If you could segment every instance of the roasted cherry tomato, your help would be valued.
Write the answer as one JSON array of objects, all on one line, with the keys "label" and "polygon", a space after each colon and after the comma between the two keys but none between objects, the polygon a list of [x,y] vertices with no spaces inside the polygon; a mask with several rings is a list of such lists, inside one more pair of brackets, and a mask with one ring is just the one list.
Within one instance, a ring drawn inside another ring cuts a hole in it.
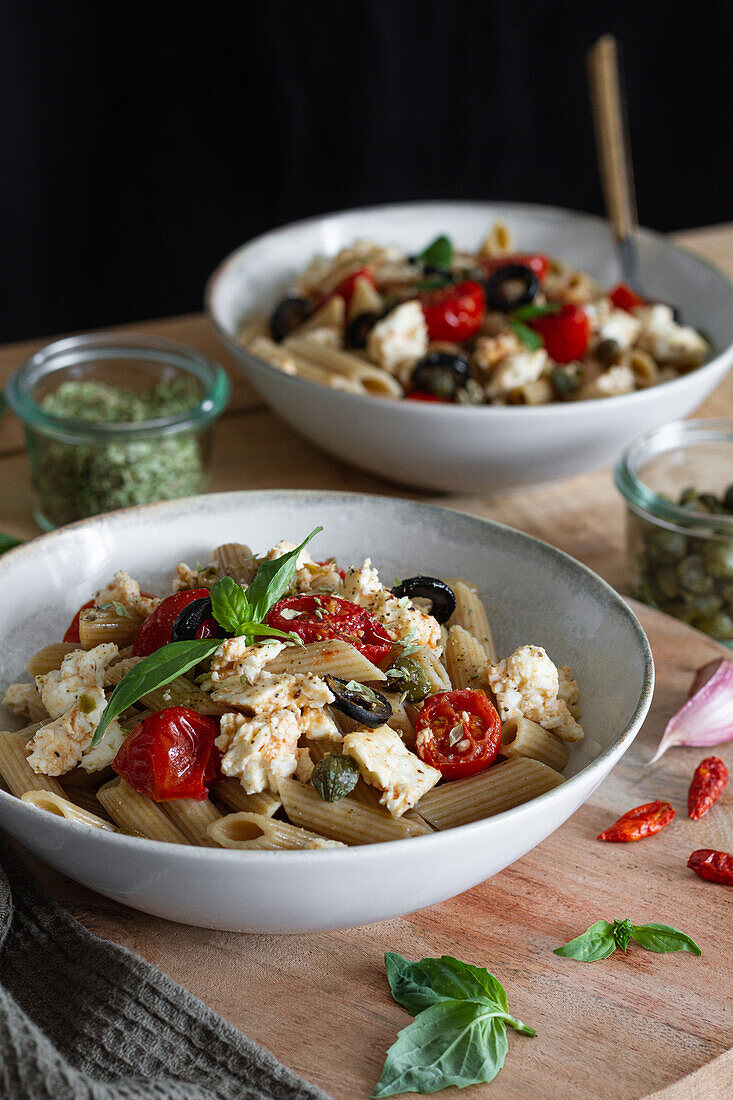
[{"label": "roasted cherry tomato", "polygon": [[[181,610],[193,600],[211,596],[208,588],[197,588],[176,593],[163,600],[151,615],[144,620],[139,629],[133,645],[132,653],[136,656],[148,656],[170,642],[174,624]],[[215,637],[217,625],[212,618],[202,625],[196,636],[202,638]]]},{"label": "roasted cherry tomato", "polygon": [[585,312],[579,305],[567,304],[556,313],[536,318],[528,323],[543,337],[545,347],[551,359],[558,363],[567,363],[581,358],[586,352],[590,336],[590,324]]},{"label": "roasted cherry tomato", "polygon": [[420,710],[415,726],[417,752],[422,760],[440,771],[444,779],[450,780],[463,778],[485,769],[492,764],[498,753],[502,734],[499,715],[483,691],[464,689],[436,694],[426,700]]},{"label": "roasted cherry tomato", "polygon": [[422,299],[422,307],[431,341],[447,341],[460,343],[471,338],[481,327],[485,311],[485,293],[480,283],[470,280],[425,295]]},{"label": "roasted cherry tomato", "polygon": [[332,297],[339,296],[343,298],[345,303],[346,309],[348,312],[356,287],[356,281],[360,278],[366,279],[372,286],[376,286],[373,273],[370,268],[365,267],[356,271],[342,280],[333,291],[324,301],[328,300]]},{"label": "roasted cherry tomato", "polygon": [[516,254],[507,256],[497,257],[482,262],[482,266],[489,275],[505,266],[521,265],[529,268],[535,273],[541,282],[545,277],[549,266],[548,256],[541,254]]},{"label": "roasted cherry tomato", "polygon": [[219,778],[219,755],[214,742],[219,732],[217,721],[184,707],[171,707],[150,715],[133,729],[121,746],[112,765],[113,769],[137,790],[158,802],[182,798],[206,799],[208,793],[206,784]]},{"label": "roasted cherry tomato", "polygon": [[347,600],[324,593],[287,597],[277,602],[267,615],[267,623],[271,627],[295,634],[306,644],[321,640],[340,639],[352,645],[370,661],[376,665],[390,654],[393,642],[383,626],[365,609]]},{"label": "roasted cherry tomato", "polygon": [[80,635],[79,631],[80,619],[80,615],[83,610],[90,608],[94,606],[94,600],[92,599],[85,603],[76,613],[72,619],[63,638],[63,642],[80,643]]},{"label": "roasted cherry tomato", "polygon": [[620,283],[610,292],[609,297],[616,309],[620,309],[630,312],[636,307],[645,304],[645,300],[626,284]]},{"label": "roasted cherry tomato", "polygon": [[406,394],[405,396],[407,400],[411,400],[427,402],[448,403],[453,403],[447,398],[438,396],[438,395],[419,390],[413,390]]}]

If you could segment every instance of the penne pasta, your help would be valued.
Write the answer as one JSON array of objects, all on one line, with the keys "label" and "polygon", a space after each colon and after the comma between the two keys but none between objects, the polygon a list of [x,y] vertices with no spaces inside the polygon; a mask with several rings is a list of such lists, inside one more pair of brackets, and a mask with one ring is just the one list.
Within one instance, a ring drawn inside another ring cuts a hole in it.
[{"label": "penne pasta", "polygon": [[28,751],[27,746],[28,737],[26,729],[16,732],[0,731],[0,773],[11,791],[17,798],[29,791],[43,790],[61,797],[65,795],[60,783],[52,777],[36,774],[27,762]]},{"label": "penne pasta", "polygon": [[632,370],[637,388],[643,389],[655,386],[660,380],[660,373],[658,365],[649,353],[639,348],[634,348],[628,353],[628,364]]},{"label": "penne pasta", "polygon": [[566,766],[569,755],[568,745],[553,733],[524,717],[507,719],[502,726],[502,734],[501,753],[507,757],[520,756],[536,759],[560,772]]},{"label": "penne pasta", "polygon": [[332,675],[348,680],[356,680],[362,682],[383,681],[387,679],[385,673],[369,661],[353,646],[341,640],[315,641],[303,648],[288,647],[267,663],[267,672],[311,673],[318,676]]},{"label": "penne pasta", "polygon": [[[392,714],[387,723],[390,727],[398,732],[407,747],[414,750],[415,740],[415,731],[413,722],[400,695],[393,692],[380,691],[391,705],[392,709]],[[352,722],[352,727],[347,733],[353,730],[355,723]]]},{"label": "penne pasta", "polygon": [[489,259],[510,254],[514,248],[514,241],[511,229],[504,220],[497,220],[492,227],[479,248],[479,256]]},{"label": "penne pasta", "polygon": [[316,363],[312,360],[296,354],[293,349],[276,344],[267,337],[259,337],[249,346],[252,352],[287,374],[296,375],[317,383],[354,393],[365,394],[367,390],[359,379],[335,373],[331,370]]},{"label": "penne pasta", "polygon": [[310,360],[316,365],[322,366],[349,379],[359,381],[366,392],[377,396],[398,398],[402,396],[403,390],[398,381],[387,371],[369,362],[357,355],[332,347],[300,334],[301,329],[298,334],[287,338],[283,345],[291,352]]},{"label": "penne pasta", "polygon": [[456,598],[456,608],[449,622],[449,626],[458,625],[462,627],[477,639],[484,649],[488,660],[492,663],[496,663],[498,656],[486,611],[474,586],[459,578],[451,578],[446,581],[452,589]]},{"label": "penne pasta", "polygon": [[231,810],[249,812],[269,817],[274,815],[280,808],[282,804],[279,798],[268,791],[264,791],[259,793],[247,794],[238,779],[232,778],[226,778],[212,787],[211,792],[214,798]]},{"label": "penne pasta", "polygon": [[122,831],[154,840],[178,844],[186,844],[187,840],[185,836],[166,815],[157,803],[147,796],[137,791],[120,777],[101,786],[97,793],[98,799],[111,818]]},{"label": "penne pasta", "polygon": [[345,847],[342,843],[270,817],[254,813],[240,812],[223,817],[211,824],[208,829],[209,839],[215,844],[226,848],[270,850],[323,849]]},{"label": "penne pasta", "polygon": [[519,805],[550,790],[564,782],[563,776],[539,761],[517,756],[473,776],[441,785],[424,795],[419,804],[419,812],[425,820],[439,830],[458,826],[494,815]]},{"label": "penne pasta", "polygon": [[487,655],[480,641],[459,624],[450,627],[445,648],[446,663],[451,682],[455,689],[482,688],[481,673],[487,662]]},{"label": "penne pasta", "polygon": [[410,652],[410,657],[421,669],[430,685],[430,695],[451,690],[451,679],[443,663],[433,650],[421,647]]},{"label": "penne pasta", "polygon": [[[225,712],[227,708],[216,702],[196,684],[182,675],[166,685],[143,695],[140,701],[153,712],[170,707],[186,707],[202,714],[219,715]],[[134,657],[108,667],[106,671],[106,682],[113,686],[119,683],[130,669],[141,659]]]},{"label": "penne pasta", "polygon": [[63,796],[44,789],[29,790],[21,795],[21,800],[49,813],[99,829],[110,831],[115,831],[114,825]]},{"label": "penne pasta", "polygon": [[430,830],[422,821],[406,818],[394,818],[383,808],[359,803],[350,796],[333,803],[324,802],[312,786],[302,784],[295,780],[282,780],[279,789],[286,814],[293,823],[349,845],[358,845],[428,834]]},{"label": "penne pasta", "polygon": [[211,560],[221,577],[230,575],[239,585],[248,585],[252,580],[256,570],[256,562],[250,548],[244,544],[236,543],[227,543],[218,547],[213,551]]},{"label": "penne pasta", "polygon": [[554,397],[554,391],[549,379],[542,377],[519,387],[517,392],[523,404],[535,406],[545,404],[552,402]]},{"label": "penne pasta", "polygon": [[207,832],[209,826],[221,819],[221,815],[212,802],[207,799],[199,800],[192,798],[170,800],[160,804],[162,810],[192,845],[212,847],[216,845]]},{"label": "penne pasta", "polygon": [[32,656],[26,665],[26,670],[32,678],[60,668],[62,662],[65,656],[79,648],[78,644],[71,642],[55,642],[44,647]]}]

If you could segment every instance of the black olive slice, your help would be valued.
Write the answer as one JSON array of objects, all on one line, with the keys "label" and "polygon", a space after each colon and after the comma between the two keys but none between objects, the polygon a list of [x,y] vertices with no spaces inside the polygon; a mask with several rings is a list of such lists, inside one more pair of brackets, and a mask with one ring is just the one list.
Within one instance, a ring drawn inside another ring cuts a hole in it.
[{"label": "black olive slice", "polygon": [[452,398],[459,387],[464,386],[470,375],[469,361],[465,356],[446,352],[432,352],[418,361],[413,370],[411,381],[412,388],[431,393],[444,398]]},{"label": "black olive slice", "polygon": [[[212,618],[212,605],[210,597],[202,597],[192,601],[183,608],[176,619],[171,634],[171,641],[175,642],[195,639],[198,629],[208,620]],[[225,632],[221,628],[221,633],[214,636],[226,637]]]},{"label": "black olive slice", "polygon": [[331,705],[349,717],[370,728],[375,728],[387,722],[392,715],[392,707],[385,697],[373,689],[353,681],[347,681],[341,678],[328,675],[324,678],[335,699]]},{"label": "black olive slice", "polygon": [[[507,313],[532,302],[538,293],[540,284],[537,274],[530,268],[522,264],[509,264],[498,269],[489,277],[485,284],[485,292],[488,306],[492,309]],[[519,294],[509,298],[504,289],[506,284],[516,282],[523,284]]]},{"label": "black olive slice", "polygon": [[427,576],[420,575],[404,580],[392,589],[393,595],[400,598],[406,596],[411,599],[415,597],[429,599],[431,603],[431,614],[441,624],[447,622],[456,607],[456,600],[453,590],[444,582],[439,579]]},{"label": "black olive slice", "polygon": [[380,320],[381,314],[374,312],[367,312],[357,315],[347,326],[345,332],[345,337],[346,345],[353,348],[361,349],[366,347],[367,339],[369,333],[376,323]]},{"label": "black olive slice", "polygon": [[291,332],[308,319],[311,311],[310,304],[303,299],[295,296],[285,296],[277,305],[271,315],[269,323],[273,341],[280,342],[288,336]]}]

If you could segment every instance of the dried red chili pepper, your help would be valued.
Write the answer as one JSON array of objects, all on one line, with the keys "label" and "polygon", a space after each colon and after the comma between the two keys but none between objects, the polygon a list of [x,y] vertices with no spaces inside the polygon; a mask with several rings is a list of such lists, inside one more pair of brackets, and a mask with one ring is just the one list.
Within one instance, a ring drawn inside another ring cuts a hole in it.
[{"label": "dried red chili pepper", "polygon": [[725,885],[733,886],[733,855],[720,851],[709,849],[701,849],[692,853],[686,865],[700,877],[708,881]]},{"label": "dried red chili pepper", "polygon": [[688,793],[688,815],[693,820],[698,820],[707,813],[720,797],[726,785],[728,777],[728,770],[723,760],[718,757],[711,756],[704,759],[695,771]]},{"label": "dried red chili pepper", "polygon": [[615,823],[599,835],[597,839],[614,842],[626,842],[635,841],[656,834],[673,820],[675,813],[674,809],[669,802],[662,801],[656,801],[634,808],[623,815]]}]

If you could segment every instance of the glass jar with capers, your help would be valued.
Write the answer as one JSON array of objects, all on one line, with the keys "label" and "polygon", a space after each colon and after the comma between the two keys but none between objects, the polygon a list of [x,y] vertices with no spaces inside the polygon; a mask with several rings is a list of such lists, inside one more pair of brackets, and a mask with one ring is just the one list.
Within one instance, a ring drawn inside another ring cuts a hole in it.
[{"label": "glass jar with capers", "polygon": [[733,420],[691,420],[665,425],[634,441],[615,469],[615,483],[627,504],[627,544],[632,594],[644,602],[703,631],[720,642],[733,647]]}]

